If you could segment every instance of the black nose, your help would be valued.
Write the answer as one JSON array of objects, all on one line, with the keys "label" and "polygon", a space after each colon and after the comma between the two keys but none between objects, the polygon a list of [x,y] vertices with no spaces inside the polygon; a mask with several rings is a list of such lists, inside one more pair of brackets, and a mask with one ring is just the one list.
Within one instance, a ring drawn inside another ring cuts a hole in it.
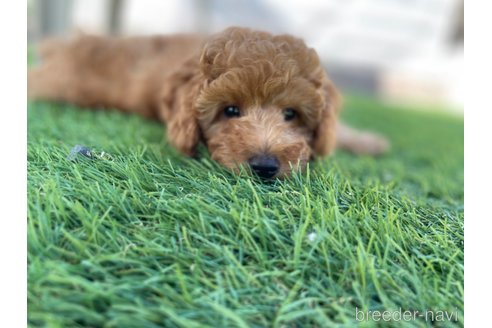
[{"label": "black nose", "polygon": [[280,165],[278,159],[274,156],[266,154],[262,154],[260,155],[256,155],[249,159],[249,164],[253,171],[259,176],[263,178],[271,178],[275,176],[278,172]]}]

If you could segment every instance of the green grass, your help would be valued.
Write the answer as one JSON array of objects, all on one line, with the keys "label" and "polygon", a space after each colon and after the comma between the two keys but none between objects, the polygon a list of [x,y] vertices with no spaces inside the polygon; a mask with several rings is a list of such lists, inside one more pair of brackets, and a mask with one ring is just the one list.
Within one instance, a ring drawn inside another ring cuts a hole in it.
[{"label": "green grass", "polygon": [[[387,107],[375,101],[359,98],[349,98],[343,117],[352,125],[376,130],[388,136],[392,143],[392,152],[379,158],[359,157],[340,152],[329,159],[313,163],[305,173],[283,181],[263,183],[245,176],[235,176],[212,162],[203,150],[199,160],[180,157],[163,139],[164,129],[159,123],[146,121],[138,117],[112,112],[79,110],[74,107],[32,102],[28,109],[28,319],[30,326],[67,327],[354,327],[359,325],[355,317],[355,307],[364,310],[458,311],[458,322],[433,322],[436,327],[463,326],[463,119],[447,116]],[[110,155],[94,160],[66,161],[70,149],[78,143]],[[426,327],[432,324],[419,319],[411,322],[365,322],[362,327]]]}]

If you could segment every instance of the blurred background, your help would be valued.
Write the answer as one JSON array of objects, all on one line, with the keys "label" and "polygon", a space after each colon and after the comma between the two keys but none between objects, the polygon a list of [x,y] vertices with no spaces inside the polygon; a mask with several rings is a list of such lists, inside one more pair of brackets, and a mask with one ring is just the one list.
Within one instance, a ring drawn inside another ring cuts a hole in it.
[{"label": "blurred background", "polygon": [[69,35],[79,30],[87,33],[121,35],[184,33],[213,33],[230,26],[245,26],[277,33],[289,33],[303,38],[308,44],[316,49],[335,84],[347,93],[373,96],[390,103],[398,103],[410,107],[439,109],[462,115],[464,102],[463,80],[464,72],[464,0],[227,0],[28,0],[28,43],[33,44],[45,37]]}]

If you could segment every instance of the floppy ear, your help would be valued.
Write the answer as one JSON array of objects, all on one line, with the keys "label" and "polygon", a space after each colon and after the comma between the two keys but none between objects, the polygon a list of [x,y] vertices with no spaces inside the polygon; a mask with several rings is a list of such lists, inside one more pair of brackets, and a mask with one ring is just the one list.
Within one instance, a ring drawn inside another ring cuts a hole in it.
[{"label": "floppy ear", "polygon": [[199,94],[203,79],[198,67],[198,59],[194,58],[187,61],[173,73],[165,79],[163,88],[161,89],[159,112],[160,118],[166,122],[167,130],[167,137],[169,141],[177,150],[186,155],[191,156],[195,155],[196,147],[201,139],[201,134],[197,119],[197,115],[195,107],[195,101]]},{"label": "floppy ear", "polygon": [[313,144],[313,149],[316,156],[321,156],[321,157],[329,155],[334,149],[336,144],[336,124],[337,118],[341,105],[341,96],[340,94],[332,83],[328,78],[324,77],[320,87],[321,88],[321,92],[324,98],[324,106],[322,110],[319,123],[314,133]]}]

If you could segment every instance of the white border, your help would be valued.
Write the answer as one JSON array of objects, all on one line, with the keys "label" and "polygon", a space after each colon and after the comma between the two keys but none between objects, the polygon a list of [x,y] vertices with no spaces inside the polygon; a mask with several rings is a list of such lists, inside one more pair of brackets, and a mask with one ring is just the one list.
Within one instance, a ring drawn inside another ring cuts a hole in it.
[{"label": "white border", "polygon": [[473,8],[470,0],[465,7],[465,56],[466,60],[465,81],[465,216],[465,318],[468,327],[482,327],[487,321],[490,314],[490,303],[492,271],[491,267],[492,213],[490,207],[492,203],[492,193],[490,189],[492,165],[491,113],[492,109],[492,72],[491,68],[492,54],[492,45],[490,41],[492,3],[485,1],[475,1]]},{"label": "white border", "polygon": [[27,183],[26,170],[27,161],[26,154],[27,149],[26,82],[26,65],[27,47],[26,43],[27,9],[27,3],[23,1],[10,1],[2,4],[0,24],[0,37],[2,48],[0,54],[0,82],[1,106],[0,111],[1,157],[1,208],[0,212],[1,226],[0,230],[1,254],[1,303],[2,314],[0,320],[2,327],[23,327],[27,325],[26,315],[27,311],[27,244],[26,231],[27,205],[26,187]]}]

